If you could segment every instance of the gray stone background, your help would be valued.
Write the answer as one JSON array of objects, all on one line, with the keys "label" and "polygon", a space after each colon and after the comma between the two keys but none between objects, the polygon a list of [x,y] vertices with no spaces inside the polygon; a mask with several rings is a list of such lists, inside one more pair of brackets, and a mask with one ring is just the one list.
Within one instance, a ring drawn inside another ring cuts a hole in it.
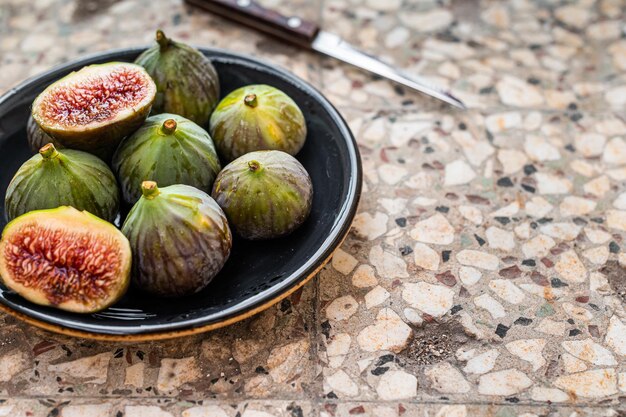
[{"label": "gray stone background", "polygon": [[297,50],[171,0],[33,0],[0,0],[0,92],[50,67],[88,53],[151,42],[155,28],[163,28],[171,37],[198,45],[222,47],[264,58],[292,71],[324,92],[348,121],[360,145],[365,173],[362,201],[352,231],[330,265],[300,291],[260,315],[225,329],[197,336],[157,343],[117,344],[80,340],[43,332],[4,315],[0,317],[0,416],[187,417],[216,416],[425,416],[448,417],[616,416],[626,414],[625,236],[626,230],[626,66],[625,3],[620,0],[533,0],[491,1],[370,0],[262,1],[266,5],[313,20],[360,47],[453,89],[471,108],[462,113],[424,97],[331,60]]}]

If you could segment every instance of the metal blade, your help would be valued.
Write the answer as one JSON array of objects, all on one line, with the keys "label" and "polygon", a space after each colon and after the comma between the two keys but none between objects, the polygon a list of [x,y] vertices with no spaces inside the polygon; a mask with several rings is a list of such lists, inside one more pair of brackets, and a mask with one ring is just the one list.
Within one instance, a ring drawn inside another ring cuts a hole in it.
[{"label": "metal blade", "polygon": [[383,62],[377,58],[359,50],[353,47],[338,36],[324,31],[320,31],[312,44],[312,49],[324,54],[383,77],[443,101],[461,109],[466,109],[465,104],[450,93],[439,87],[433,85],[421,77],[403,71]]}]

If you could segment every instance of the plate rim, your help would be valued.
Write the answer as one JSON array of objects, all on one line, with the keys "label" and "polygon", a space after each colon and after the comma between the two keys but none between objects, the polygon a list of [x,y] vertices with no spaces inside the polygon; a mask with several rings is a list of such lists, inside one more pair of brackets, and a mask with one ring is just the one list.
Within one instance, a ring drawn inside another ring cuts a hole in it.
[{"label": "plate rim", "polygon": [[[229,325],[259,313],[287,297],[303,286],[326,265],[349,233],[360,199],[362,183],[362,166],[357,143],[347,123],[332,103],[316,88],[306,81],[279,65],[259,58],[219,48],[197,47],[203,54],[211,56],[221,56],[223,60],[231,60],[241,64],[255,67],[283,79],[296,88],[303,90],[307,95],[319,102],[341,132],[342,139],[346,142],[350,161],[347,196],[330,233],[312,256],[297,269],[289,278],[258,293],[229,308],[216,313],[217,317],[210,319],[203,317],[171,323],[121,328],[113,326],[104,326],[96,330],[90,325],[61,318],[57,320],[47,320],[45,312],[32,311],[25,307],[9,305],[4,297],[0,297],[0,310],[30,324],[57,333],[78,337],[111,341],[143,341],[168,339],[201,333]],[[119,59],[122,55],[138,54],[145,50],[145,46],[113,49],[86,55],[53,67],[46,71],[26,79],[0,96],[0,110],[14,96],[35,83],[49,79],[53,80],[76,67],[107,59]]]}]

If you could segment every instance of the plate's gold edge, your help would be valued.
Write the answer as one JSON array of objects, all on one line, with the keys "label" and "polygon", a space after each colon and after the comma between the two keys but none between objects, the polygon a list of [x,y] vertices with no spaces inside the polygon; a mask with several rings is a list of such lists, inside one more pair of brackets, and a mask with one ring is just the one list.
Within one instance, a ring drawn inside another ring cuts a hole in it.
[{"label": "plate's gold edge", "polygon": [[197,327],[172,331],[152,333],[119,335],[98,333],[90,332],[67,328],[40,320],[31,317],[27,315],[16,311],[5,305],[0,302],[0,311],[8,314],[22,321],[39,328],[56,333],[74,337],[103,341],[114,342],[145,342],[171,339],[199,334],[230,325],[253,316],[267,309],[289,296],[309,282],[330,260],[334,254],[342,245],[350,231],[350,226],[333,250],[313,272],[295,285],[277,296],[261,305],[237,315],[221,321]]}]

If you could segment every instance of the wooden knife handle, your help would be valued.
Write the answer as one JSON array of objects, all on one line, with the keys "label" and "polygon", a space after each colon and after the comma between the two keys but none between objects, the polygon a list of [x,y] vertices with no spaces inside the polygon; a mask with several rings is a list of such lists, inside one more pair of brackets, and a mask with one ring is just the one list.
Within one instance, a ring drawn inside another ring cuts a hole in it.
[{"label": "wooden knife handle", "polygon": [[284,16],[276,11],[265,8],[252,0],[184,0],[188,3],[239,23],[294,44],[301,47],[310,48],[311,44],[317,35],[319,28],[315,23],[303,20],[298,17],[290,17]]}]

